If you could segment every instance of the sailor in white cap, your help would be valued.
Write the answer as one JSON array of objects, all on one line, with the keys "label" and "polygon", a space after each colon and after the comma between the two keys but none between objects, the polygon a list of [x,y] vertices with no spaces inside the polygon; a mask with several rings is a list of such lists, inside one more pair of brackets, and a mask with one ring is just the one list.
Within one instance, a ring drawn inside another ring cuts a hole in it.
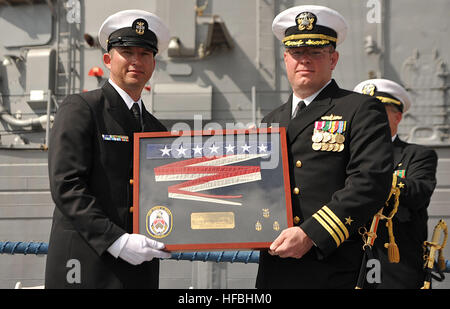
[{"label": "sailor in white cap", "polygon": [[[131,96],[134,102],[138,103],[140,110],[142,110],[140,96],[143,88],[152,75],[155,67],[155,55],[162,52],[167,48],[169,39],[169,31],[160,18],[153,14],[142,10],[127,10],[116,13],[107,18],[100,28],[98,37],[101,45],[107,52],[103,58],[105,64],[110,70],[110,78],[109,82],[120,92],[119,88]],[[117,51],[117,57],[112,56]]]},{"label": "sailor in white cap", "polygon": [[369,79],[358,84],[353,91],[376,97],[380,102],[385,104],[391,130],[391,134],[394,138],[397,134],[398,126],[402,119],[402,115],[408,111],[411,105],[412,100],[408,92],[400,85],[393,81],[385,79]]},{"label": "sailor in white cap", "polygon": [[341,14],[336,11],[326,7],[314,5],[305,5],[303,6],[290,8],[277,15],[273,21],[272,28],[274,34],[287,48],[308,46],[313,47],[320,47],[330,45],[335,47],[344,41],[347,33],[348,27],[347,22]]},{"label": "sailor in white cap", "polygon": [[[110,71],[110,78],[101,89],[68,96],[59,107],[52,130],[49,149],[49,173],[51,193],[56,206],[54,212],[46,266],[45,287],[50,288],[157,288],[159,277],[159,258],[171,257],[163,243],[132,232],[133,227],[132,200],[133,187],[129,180],[133,178],[133,132],[167,131],[165,127],[146,110],[141,98],[141,92],[155,70],[155,55],[162,52],[167,46],[169,31],[160,18],[153,14],[142,10],[126,10],[108,17],[99,30],[99,42],[106,52],[103,56],[104,63]],[[74,258],[80,265],[79,276],[69,279],[67,262]]]},{"label": "sailor in white cap", "polygon": [[393,219],[393,233],[398,246],[400,259],[399,263],[391,263],[388,256],[388,252],[384,245],[390,241],[387,230],[379,226],[376,240],[373,249],[381,263],[381,282],[377,288],[417,289],[423,286],[425,273],[423,269],[423,251],[422,246],[427,237],[427,208],[436,185],[437,155],[431,148],[402,141],[397,134],[399,125],[402,119],[403,114],[409,110],[412,102],[411,97],[404,87],[393,81],[385,79],[370,79],[360,83],[355,87],[354,91],[377,98],[381,104],[385,106],[389,121],[394,149],[394,173],[398,178],[400,193],[398,211]]},{"label": "sailor in white cap", "polygon": [[344,41],[348,28],[347,23],[342,15],[326,6],[306,5],[287,9],[275,17],[271,29],[284,47],[284,58],[287,76],[293,91],[287,102],[265,116],[262,122],[268,125],[276,124],[287,129],[292,200],[293,227],[285,229],[272,243],[269,252],[261,252],[256,286],[260,288],[354,288],[361,263],[361,248],[358,228],[372,218],[386,200],[392,183],[392,148],[386,114],[376,99],[339,88],[331,76],[340,56],[335,48]]},{"label": "sailor in white cap", "polygon": [[112,15],[107,18],[100,27],[98,36],[101,47],[108,52],[112,47],[119,46],[138,46],[147,48],[153,51],[155,55],[162,52],[167,48],[170,37],[168,29],[160,18],[152,13],[141,10],[125,10]]}]

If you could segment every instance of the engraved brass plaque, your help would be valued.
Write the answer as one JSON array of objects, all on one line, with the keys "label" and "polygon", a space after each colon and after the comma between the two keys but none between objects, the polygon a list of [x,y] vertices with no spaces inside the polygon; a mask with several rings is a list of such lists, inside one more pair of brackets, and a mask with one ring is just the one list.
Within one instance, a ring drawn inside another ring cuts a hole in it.
[{"label": "engraved brass plaque", "polygon": [[233,212],[203,212],[201,213],[191,213],[191,229],[198,230],[205,229],[203,230],[212,229],[235,229],[235,217]]}]

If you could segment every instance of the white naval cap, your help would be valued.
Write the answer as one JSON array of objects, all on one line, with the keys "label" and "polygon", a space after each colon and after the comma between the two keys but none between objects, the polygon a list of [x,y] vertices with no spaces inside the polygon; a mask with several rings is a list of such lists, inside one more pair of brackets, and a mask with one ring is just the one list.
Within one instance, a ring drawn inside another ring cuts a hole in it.
[{"label": "white naval cap", "polygon": [[382,102],[382,103],[395,105],[398,109],[404,113],[408,111],[411,105],[412,101],[411,97],[404,87],[393,81],[385,79],[369,79],[358,84],[354,89],[354,91],[364,94],[374,96]]},{"label": "white naval cap", "polygon": [[284,46],[288,48],[301,47],[305,46],[320,47],[331,45],[335,47],[344,41],[347,33],[348,25],[346,21],[342,15],[336,11],[327,7],[314,5],[301,5],[286,10],[278,14],[273,21],[272,26],[272,31],[279,40],[283,42]]},{"label": "white naval cap", "polygon": [[153,50],[155,54],[160,53],[166,49],[168,45],[170,37],[169,30],[159,17],[149,12],[142,10],[125,10],[116,13],[108,17],[103,23],[100,28],[98,36],[100,44],[105,51],[109,51],[111,47],[118,46],[135,46],[144,47]]}]

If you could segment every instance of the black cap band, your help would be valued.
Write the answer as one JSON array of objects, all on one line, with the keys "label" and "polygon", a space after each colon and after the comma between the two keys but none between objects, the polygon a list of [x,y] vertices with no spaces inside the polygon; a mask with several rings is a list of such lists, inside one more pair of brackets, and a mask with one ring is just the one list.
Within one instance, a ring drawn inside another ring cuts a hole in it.
[{"label": "black cap band", "polygon": [[152,50],[155,55],[158,51],[158,41],[156,35],[151,31],[147,29],[146,31],[141,34],[138,33],[137,30],[131,27],[119,29],[112,33],[109,37],[107,45],[108,52],[112,47],[125,46],[133,46],[146,48]]},{"label": "black cap band", "polygon": [[298,26],[288,27],[285,32],[285,38],[283,41],[286,47],[314,46],[318,46],[319,47],[331,45],[336,47],[337,35],[336,31],[330,28],[323,26],[319,25],[315,25],[312,30],[304,31],[298,29]]}]

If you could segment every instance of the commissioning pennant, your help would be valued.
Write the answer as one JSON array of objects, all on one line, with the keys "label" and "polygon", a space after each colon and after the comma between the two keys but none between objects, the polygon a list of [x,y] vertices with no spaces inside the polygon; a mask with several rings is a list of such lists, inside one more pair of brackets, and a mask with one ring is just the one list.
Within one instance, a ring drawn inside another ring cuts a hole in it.
[{"label": "commissioning pennant", "polygon": [[171,163],[158,166],[154,168],[155,182],[178,182],[177,184],[169,185],[167,190],[169,198],[199,201],[221,204],[236,205],[243,205],[239,200],[243,195],[227,195],[207,194],[202,192],[250,182],[261,181],[261,169],[259,165],[240,165],[240,163],[252,160],[258,158],[267,157],[270,153],[270,144],[264,143],[257,145],[252,145],[246,144],[239,146],[234,146],[230,143],[226,144],[215,143],[210,147],[186,145],[177,146],[174,151],[170,145],[147,145],[147,159],[152,158],[181,158],[193,156],[197,156],[196,158],[181,160]]},{"label": "commissioning pennant", "polygon": [[205,157],[192,159],[169,164],[155,168],[155,181],[189,180],[180,184],[168,186],[168,196],[172,198],[196,200],[222,204],[241,205],[241,202],[233,202],[225,199],[236,199],[242,197],[242,195],[235,196],[202,194],[198,192],[249,182],[261,180],[260,166],[223,166],[267,155],[256,154],[254,155],[246,154],[239,155],[231,155],[209,159]]}]

